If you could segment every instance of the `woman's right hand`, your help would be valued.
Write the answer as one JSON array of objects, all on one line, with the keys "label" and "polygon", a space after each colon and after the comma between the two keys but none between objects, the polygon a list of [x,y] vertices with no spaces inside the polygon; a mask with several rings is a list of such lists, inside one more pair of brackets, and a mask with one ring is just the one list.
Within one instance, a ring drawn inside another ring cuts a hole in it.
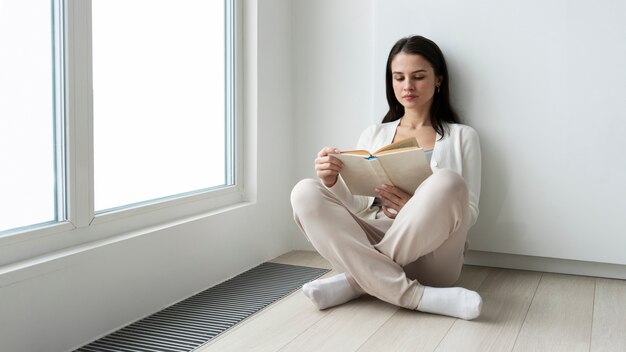
[{"label": "woman's right hand", "polygon": [[335,148],[329,147],[325,147],[319,152],[315,161],[315,167],[317,175],[320,179],[323,184],[327,187],[332,187],[337,181],[338,175],[342,167],[342,162],[338,159],[329,155],[332,154],[337,154],[340,152]]}]

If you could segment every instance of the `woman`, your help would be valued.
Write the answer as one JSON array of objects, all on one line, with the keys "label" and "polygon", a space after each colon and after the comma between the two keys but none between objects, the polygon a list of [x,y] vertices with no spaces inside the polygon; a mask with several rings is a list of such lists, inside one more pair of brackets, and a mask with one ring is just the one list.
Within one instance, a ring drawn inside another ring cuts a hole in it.
[{"label": "woman", "polygon": [[475,130],[460,123],[449,102],[448,72],[442,52],[434,42],[421,36],[412,36],[398,41],[391,50],[386,65],[386,88],[389,110],[382,122],[365,130],[358,141],[357,149],[375,150],[392,142],[414,136],[426,152],[434,173],[422,183],[412,195],[390,185],[382,185],[376,189],[377,197],[352,196],[339,174],[343,164],[332,156],[338,150],[330,147],[322,148],[314,162],[319,180],[302,180],[294,187],[291,197],[296,222],[320,254],[342,274],[303,285],[303,292],[321,309],[344,303],[366,293],[401,307],[472,320],[480,315],[482,300],[478,293],[459,287],[451,287],[459,277],[467,247],[466,237],[469,228],[477,221],[480,188],[481,162],[479,141]]}]

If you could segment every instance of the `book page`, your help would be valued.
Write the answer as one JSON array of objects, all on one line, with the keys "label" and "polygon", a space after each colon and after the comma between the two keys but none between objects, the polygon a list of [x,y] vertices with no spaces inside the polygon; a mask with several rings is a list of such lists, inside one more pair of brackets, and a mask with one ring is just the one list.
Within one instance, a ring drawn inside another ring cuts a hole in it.
[{"label": "book page", "polygon": [[333,154],[332,156],[342,161],[343,165],[340,174],[352,194],[356,195],[377,196],[373,189],[381,185],[381,181],[378,177],[378,172],[375,170],[377,165],[373,165],[372,161],[378,164],[377,159],[371,159],[361,156],[349,154]]},{"label": "book page", "polygon": [[388,154],[404,152],[412,150],[421,150],[423,149],[413,146],[409,147],[406,147],[394,149],[386,150],[379,152],[378,152],[374,155],[375,157],[384,155]]},{"label": "book page", "polygon": [[[339,153],[342,155],[352,155],[364,157],[368,157],[372,156],[369,151],[363,150],[353,150],[349,151],[344,151]],[[339,154],[335,154],[333,155],[337,155]],[[332,155],[334,154],[329,154]]]},{"label": "book page", "polygon": [[415,190],[432,172],[423,150],[415,147],[412,147],[381,154],[372,158],[348,154],[334,154],[332,155],[343,162],[343,167],[340,173],[351,193],[357,195],[376,196],[374,189],[384,184],[391,184],[412,195]]},{"label": "book page", "polygon": [[385,154],[377,158],[383,168],[387,171],[391,184],[401,189],[405,192],[412,195],[421,183],[433,173],[431,169],[423,149],[413,149],[405,152]]},{"label": "book page", "polygon": [[373,153],[373,155],[380,154],[380,153],[392,150],[403,148],[415,147],[419,148],[419,145],[416,138],[412,137],[410,138],[404,139],[388,145],[380,149]]}]

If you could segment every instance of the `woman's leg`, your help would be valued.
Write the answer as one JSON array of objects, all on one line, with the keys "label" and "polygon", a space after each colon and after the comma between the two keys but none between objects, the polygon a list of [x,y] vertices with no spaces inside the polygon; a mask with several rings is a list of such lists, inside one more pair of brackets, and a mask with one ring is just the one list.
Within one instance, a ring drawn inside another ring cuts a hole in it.
[{"label": "woman's leg", "polygon": [[[467,187],[461,176],[449,170],[440,170],[427,179],[416,191],[413,197],[403,208],[383,238],[375,247],[381,252],[403,266],[408,277],[426,285],[417,306],[412,308],[422,311],[455,316],[465,319],[472,319],[479,316],[483,301],[476,292],[457,287],[450,287],[458,278],[463,264],[467,233],[470,225]],[[446,287],[437,288],[431,286]]]},{"label": "woman's leg", "polygon": [[300,181],[294,188],[291,195],[291,199],[296,222],[319,253],[331,263],[335,269],[343,271],[355,292],[364,291],[383,300],[396,305],[412,309],[417,306],[424,288],[417,281],[408,279],[402,267],[388,256],[380,252],[371,245],[382,238],[382,232],[379,227],[369,224],[352,213],[328,190],[316,180],[309,180]]},{"label": "woman's leg", "polygon": [[[392,253],[404,254],[411,258],[410,251],[403,251],[390,245],[389,255],[376,248],[385,246],[385,242],[394,243],[398,246],[410,245],[415,257],[429,250],[430,246],[436,249],[428,254],[443,261],[444,267],[461,270],[463,250],[455,256],[441,254],[456,253],[457,248],[463,248],[468,224],[467,191],[463,180],[453,172],[444,171],[428,181],[402,210],[381,241],[374,247],[384,230],[392,222],[383,220],[363,220],[350,213],[334,196],[317,181],[307,180],[298,184],[292,193],[292,202],[297,223],[315,247],[336,269],[344,271],[346,275],[339,275],[329,279],[320,280],[322,290],[327,292],[335,287],[344,287],[339,292],[350,299],[337,300],[336,295],[330,298],[331,305],[315,303],[322,309],[355,298],[362,290],[387,302],[410,309],[468,319],[477,318],[483,302],[477,293],[461,288],[436,288],[420,285],[417,280],[409,279],[404,272],[398,273],[399,264],[391,260]],[[440,217],[447,209],[454,219],[433,224],[433,233],[445,238],[440,241],[423,234],[412,232],[425,224],[410,224],[412,218],[416,222],[434,221],[432,217],[410,215],[419,210],[427,211],[416,205],[427,203]],[[457,277],[451,269],[441,270],[439,280],[449,280],[450,275]],[[453,224],[448,232],[444,231],[446,222]],[[425,201],[429,197],[440,198],[445,200]],[[456,202],[466,207],[457,207],[452,203]],[[462,238],[463,244],[457,245]],[[424,241],[415,241],[419,237]],[[459,208],[461,215],[456,214]]]},{"label": "woman's leg", "polygon": [[[411,199],[406,203],[381,241],[375,246],[377,250],[386,255],[402,266],[415,262],[419,258],[436,251],[448,240],[446,248],[450,251],[462,256],[469,225],[469,212],[467,187],[461,176],[450,170],[443,169],[436,172],[420,185]],[[457,258],[453,258],[456,264],[463,263]],[[458,247],[458,251],[449,248],[451,246]]]}]

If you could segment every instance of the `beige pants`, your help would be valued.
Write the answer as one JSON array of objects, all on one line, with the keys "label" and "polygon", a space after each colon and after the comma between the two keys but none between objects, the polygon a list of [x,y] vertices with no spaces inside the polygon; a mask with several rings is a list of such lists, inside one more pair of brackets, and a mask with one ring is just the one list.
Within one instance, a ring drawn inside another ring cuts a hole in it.
[{"label": "beige pants", "polygon": [[457,281],[463,264],[470,218],[467,187],[462,177],[450,170],[438,170],[418,187],[414,195],[405,205],[393,220],[383,215],[373,219],[363,219],[353,214],[328,190],[318,180],[306,179],[301,181],[292,189],[291,200],[296,222],[319,253],[331,263],[335,269],[346,274],[350,283],[355,290],[364,292],[392,304],[410,309],[417,308],[425,286],[451,286]]}]

